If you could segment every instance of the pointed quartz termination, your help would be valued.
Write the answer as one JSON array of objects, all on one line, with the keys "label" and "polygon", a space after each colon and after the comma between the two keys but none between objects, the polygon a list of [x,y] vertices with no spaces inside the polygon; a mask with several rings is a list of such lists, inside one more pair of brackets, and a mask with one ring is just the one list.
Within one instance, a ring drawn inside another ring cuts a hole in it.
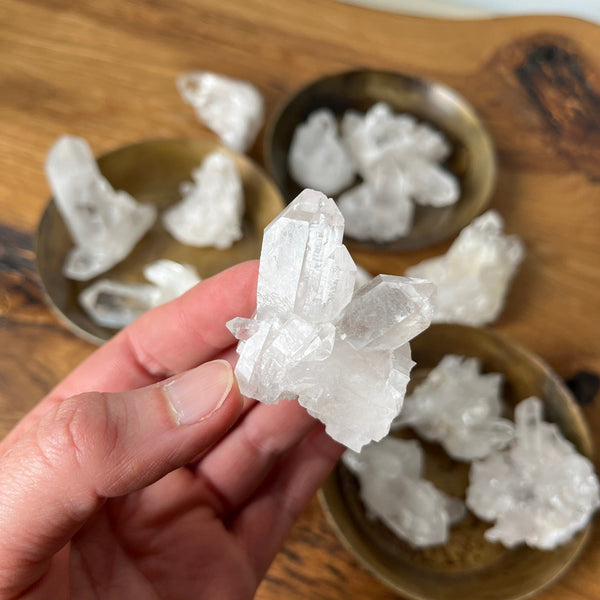
[{"label": "pointed quartz termination", "polygon": [[236,318],[227,325],[239,341],[236,374],[242,394],[266,403],[275,403],[282,399],[297,399],[311,414],[325,423],[327,432],[335,439],[358,451],[368,441],[382,439],[387,433],[391,422],[401,408],[412,364],[408,340],[428,326],[432,308],[433,286],[400,277],[377,277],[354,296],[356,266],[342,243],[344,220],[335,203],[324,195],[313,190],[304,190],[267,228],[264,235],[257,290],[257,308],[253,319]]},{"label": "pointed quartz termination", "polygon": [[578,452],[562,435],[556,425],[542,421],[542,403],[538,398],[532,397],[519,403],[515,411],[516,437],[512,445],[506,450],[494,453],[481,462],[473,463],[470,473],[470,485],[467,491],[467,505],[480,519],[496,522],[493,527],[484,533],[489,541],[498,542],[510,548],[523,543],[533,548],[551,550],[571,540],[576,533],[584,528],[600,505],[599,484],[592,463]]},{"label": "pointed quartz termination", "polygon": [[495,211],[491,210],[476,219],[461,232],[445,255],[427,260],[407,269],[406,274],[412,277],[422,277],[434,283],[437,287],[437,300],[433,322],[459,323],[476,326],[487,324],[497,319],[503,307],[505,297],[511,280],[524,256],[524,246],[516,235],[508,236],[503,234],[503,218]]},{"label": "pointed quartz termination", "polygon": [[226,249],[242,237],[242,219],[244,208],[243,185],[234,161],[231,157],[221,152],[215,152],[206,156],[201,166],[192,172],[193,183],[185,182],[181,185],[182,200],[163,214],[162,219],[164,226],[175,239],[184,244],[196,247],[214,246],[219,249]]},{"label": "pointed quartz termination", "polygon": [[392,426],[392,431],[409,425],[424,439],[441,444],[451,457],[461,461],[470,461],[484,458],[493,452],[505,447],[514,438],[514,427],[510,421],[501,417],[503,406],[501,398],[502,375],[495,373],[481,374],[479,360],[448,354],[429,374],[423,383],[417,386],[411,395],[406,398],[402,411]]},{"label": "pointed quartz termination", "polygon": [[184,101],[193,106],[199,119],[219,136],[228,147],[238,152],[245,152],[253,143],[264,121],[264,101],[259,91],[250,83],[205,71],[182,74],[177,80],[176,85]]},{"label": "pointed quartz termination", "polygon": [[321,109],[311,113],[306,121],[296,128],[290,147],[288,158],[289,171],[297,183],[304,187],[313,188],[329,195],[337,194],[352,183],[355,178],[355,171],[353,162],[340,139],[335,115],[329,110]]},{"label": "pointed quartz termination", "polygon": [[100,171],[86,141],[80,138],[63,135],[55,144],[49,152],[46,163],[46,174],[54,196],[54,200],[67,226],[75,246],[68,255],[63,268],[64,275],[71,279],[86,281],[108,270],[125,258],[153,224],[156,218],[156,210],[153,206],[139,203],[126,192],[114,190]]},{"label": "pointed quartz termination", "polygon": [[466,512],[464,503],[459,499],[448,496],[424,478],[424,453],[419,443],[415,440],[402,440],[387,436],[380,442],[366,445],[359,454],[348,449],[343,456],[343,463],[360,481],[360,496],[371,519],[379,519],[401,539],[418,548],[435,546],[445,544],[448,540],[450,527],[464,518]]},{"label": "pointed quartz termination", "polygon": [[80,303],[86,312],[94,322],[101,326],[118,329],[127,326],[149,309],[172,300],[178,297],[190,289],[201,280],[195,268],[189,265],[181,264],[166,259],[162,259],[149,264],[144,269],[144,276],[152,285],[146,284],[128,283],[104,279],[99,280],[81,292],[79,296]]}]

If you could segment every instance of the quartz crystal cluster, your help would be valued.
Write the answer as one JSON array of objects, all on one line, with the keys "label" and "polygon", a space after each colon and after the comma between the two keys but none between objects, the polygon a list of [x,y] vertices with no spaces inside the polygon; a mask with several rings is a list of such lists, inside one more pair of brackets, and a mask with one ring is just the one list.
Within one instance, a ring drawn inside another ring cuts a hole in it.
[{"label": "quartz crystal cluster", "polygon": [[411,367],[409,340],[429,326],[433,305],[434,285],[422,280],[380,275],[354,293],[356,268],[343,242],[344,219],[333,200],[314,190],[305,190],[266,228],[263,240],[258,280],[256,312],[252,319],[235,318],[227,325],[239,341],[236,375],[242,394],[269,404],[284,399],[297,399],[311,414],[325,423],[329,435],[354,450],[373,440],[379,440],[388,433],[391,422],[401,408]]},{"label": "quartz crystal cluster", "polygon": [[219,136],[228,147],[239,152],[244,152],[252,145],[264,121],[264,101],[259,91],[251,83],[229,78],[215,73],[203,71],[187,73],[180,76],[177,81],[177,87],[183,99],[193,106],[199,119]]},{"label": "quartz crystal cluster", "polygon": [[517,235],[503,236],[503,218],[495,211],[491,210],[476,219],[461,232],[445,255],[424,261],[406,270],[408,276],[425,278],[437,285],[437,297],[433,322],[452,322],[476,326],[480,326],[494,321],[500,314],[510,282],[524,256],[524,247]]},{"label": "quartz crystal cluster", "polygon": [[[346,233],[357,239],[387,242],[407,234],[411,231],[415,204],[439,207],[451,205],[459,199],[460,191],[457,179],[440,165],[451,154],[451,147],[440,132],[406,114],[395,114],[387,103],[377,103],[364,114],[350,110],[345,113],[341,122],[341,136],[333,113],[327,109],[320,109],[314,112],[296,129],[288,157],[288,167],[292,176],[299,184],[316,188],[330,195],[347,190],[337,199],[346,221]],[[358,174],[363,180],[348,190],[355,179]]]},{"label": "quartz crystal cluster", "polygon": [[134,198],[124,191],[115,191],[100,171],[86,141],[78,137],[62,136],[52,147],[46,160],[46,173],[57,207],[62,215],[75,246],[68,255],[63,268],[64,275],[71,279],[86,281],[108,270],[125,258],[137,243],[152,226],[156,218],[156,210],[153,206],[136,202]]},{"label": "quartz crystal cluster", "polygon": [[192,172],[193,183],[184,181],[181,186],[182,200],[162,215],[163,224],[173,237],[184,244],[198,247],[213,246],[219,249],[227,248],[242,237],[242,219],[244,207],[243,185],[234,161],[231,157],[221,152],[214,152],[207,156],[200,167]]},{"label": "quartz crystal cluster", "polygon": [[99,325],[112,328],[120,328],[125,327],[146,311],[154,307],[172,300],[189,290],[201,280],[195,268],[189,265],[179,263],[166,259],[162,259],[149,264],[144,269],[144,276],[151,284],[128,283],[106,279],[99,280],[81,292],[79,296],[79,301],[91,319]]},{"label": "quartz crystal cluster", "polygon": [[439,490],[430,482],[424,479],[424,453],[419,443],[415,440],[402,440],[387,436],[382,441],[365,446],[359,454],[347,449],[342,459],[345,466],[358,477],[360,485],[360,495],[369,516],[374,519],[378,518],[401,539],[406,541],[415,547],[425,547],[445,544],[448,540],[449,528],[465,516],[465,506],[461,500],[449,496]]},{"label": "quartz crystal cluster", "polygon": [[494,521],[495,525],[484,534],[487,539],[511,547],[524,543],[533,548],[551,550],[568,541],[587,524],[593,513],[600,505],[598,481],[591,462],[577,452],[570,442],[565,439],[555,425],[542,421],[542,402],[534,396],[519,403],[515,410],[516,432],[514,443],[506,450],[494,453],[484,460],[473,464],[470,473],[470,485],[467,492],[467,505],[477,516],[486,521]]},{"label": "quartz crystal cluster", "polygon": [[448,354],[429,374],[425,380],[406,398],[403,409],[393,425],[392,429],[410,426],[424,439],[440,443],[452,458],[462,461],[470,461],[484,458],[493,452],[505,447],[514,437],[514,428],[512,422],[501,417],[503,406],[501,398],[502,375],[495,373],[481,374],[479,360]]}]

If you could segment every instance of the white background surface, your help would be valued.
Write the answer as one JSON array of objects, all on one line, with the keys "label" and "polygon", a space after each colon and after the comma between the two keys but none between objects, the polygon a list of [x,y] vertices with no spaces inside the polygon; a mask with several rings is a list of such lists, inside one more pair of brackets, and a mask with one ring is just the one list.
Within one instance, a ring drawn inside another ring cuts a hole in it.
[{"label": "white background surface", "polygon": [[348,3],[359,4],[365,6],[404,13],[449,18],[485,18],[493,16],[516,14],[562,14],[586,19],[600,24],[600,0],[341,0]]}]

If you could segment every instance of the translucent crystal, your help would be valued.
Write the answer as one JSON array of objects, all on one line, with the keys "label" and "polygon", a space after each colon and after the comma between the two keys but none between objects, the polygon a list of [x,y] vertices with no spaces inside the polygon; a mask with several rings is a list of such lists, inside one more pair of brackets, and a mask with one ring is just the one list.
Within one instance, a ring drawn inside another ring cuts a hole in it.
[{"label": "translucent crystal", "polygon": [[424,453],[417,440],[402,440],[386,436],[381,442],[368,444],[358,453],[348,450],[343,454],[343,464],[358,477],[360,484],[360,495],[370,518],[379,519],[401,539],[406,541],[415,547],[425,547],[445,544],[448,540],[449,528],[465,516],[465,506],[461,500],[448,496],[439,490],[430,482],[424,479]]},{"label": "translucent crystal", "polygon": [[418,204],[439,207],[451,205],[457,202],[460,196],[460,187],[457,179],[453,174],[434,163],[416,158],[412,158],[402,163],[402,165],[412,189],[412,197]]},{"label": "translucent crystal", "polygon": [[219,136],[228,147],[239,152],[245,152],[253,143],[264,121],[264,101],[259,91],[250,83],[205,71],[187,73],[178,78],[176,84],[182,98],[194,108],[199,119]]},{"label": "translucent crystal", "polygon": [[108,270],[125,258],[153,224],[156,218],[156,210],[153,206],[139,203],[126,192],[114,190],[100,171],[86,141],[78,137],[62,136],[51,149],[45,165],[47,178],[53,193],[55,202],[70,233],[74,246],[67,256],[63,269],[64,275],[71,279],[86,281]]},{"label": "translucent crystal", "polygon": [[355,291],[364,285],[368,283],[373,279],[373,275],[365,269],[359,265],[356,265],[356,268]]},{"label": "translucent crystal", "polygon": [[233,159],[222,152],[214,152],[207,156],[200,167],[192,172],[193,183],[185,182],[181,185],[182,200],[162,214],[163,225],[174,238],[184,244],[198,247],[213,246],[219,249],[227,248],[242,237],[242,218],[244,210],[244,202],[242,182]]},{"label": "translucent crystal", "polygon": [[86,312],[95,323],[104,327],[117,328],[125,327],[149,309],[174,299],[189,290],[201,280],[195,268],[190,265],[180,264],[171,260],[162,259],[149,264],[144,269],[144,276],[152,285],[147,284],[127,283],[105,279],[99,280],[81,292],[79,296],[80,303]]},{"label": "translucent crystal", "polygon": [[484,458],[492,452],[505,447],[514,437],[514,427],[510,421],[501,417],[503,406],[501,398],[502,375],[495,373],[481,374],[478,359],[447,354],[405,401],[402,411],[392,426],[393,431],[407,425],[416,430],[420,436],[429,441],[439,442],[452,457],[458,460],[470,461]]},{"label": "translucent crystal", "polygon": [[337,194],[352,183],[355,177],[355,171],[353,163],[339,137],[336,119],[333,113],[327,109],[321,109],[311,113],[307,120],[296,128],[291,144],[288,156],[288,167],[291,174],[298,184],[304,187],[313,188],[329,195]]},{"label": "translucent crystal", "polygon": [[565,439],[556,426],[542,420],[542,402],[533,397],[519,403],[515,411],[516,435],[514,443],[506,450],[491,454],[486,460],[472,464],[470,475],[470,485],[467,492],[467,505],[480,518],[487,521],[495,521],[495,525],[484,534],[487,539],[511,547],[524,543],[533,548],[551,550],[567,542],[588,523],[594,511],[600,506],[599,485],[592,463],[577,452],[570,442]]},{"label": "translucent crystal", "polygon": [[490,210],[475,220],[461,232],[445,255],[424,261],[406,270],[407,276],[423,278],[433,282],[437,287],[437,301],[433,322],[452,322],[478,326],[493,322],[501,312],[510,281],[524,256],[524,246],[516,235],[508,236],[502,234],[503,220],[496,211]]},{"label": "translucent crystal", "polygon": [[400,277],[379,276],[354,294],[356,267],[342,242],[344,223],[343,218],[333,200],[314,190],[305,190],[265,229],[258,280],[256,313],[252,319],[236,318],[227,325],[239,340],[236,374],[243,395],[268,403],[296,398],[311,414],[325,423],[327,431],[333,438],[354,449],[360,449],[366,442],[386,436],[392,420],[401,407],[412,362],[407,341],[428,326],[432,308],[433,285]]}]

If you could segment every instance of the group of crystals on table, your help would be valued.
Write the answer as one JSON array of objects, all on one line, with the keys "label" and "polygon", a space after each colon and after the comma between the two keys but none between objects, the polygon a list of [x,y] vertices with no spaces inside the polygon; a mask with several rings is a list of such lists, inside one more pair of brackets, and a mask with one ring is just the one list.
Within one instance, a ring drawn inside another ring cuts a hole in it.
[{"label": "group of crystals on table", "polygon": [[82,291],[78,300],[90,318],[99,325],[111,328],[121,328],[128,325],[148,310],[179,297],[202,280],[193,266],[165,259],[161,259],[146,265],[143,270],[144,277],[151,283],[129,283],[107,279],[100,279]]},{"label": "group of crystals on table", "polygon": [[[125,259],[156,221],[157,211],[153,205],[140,203],[125,191],[115,191],[100,171],[86,140],[64,135],[51,147],[46,164],[46,171],[56,204],[72,237],[75,246],[69,253],[63,267],[63,274],[72,280],[87,281],[107,271]],[[192,172],[193,182],[181,183],[182,200],[162,214],[162,222],[171,235],[183,244],[200,247],[213,246],[219,249],[227,248],[242,237],[242,219],[244,208],[243,185],[234,160],[227,154],[218,151],[207,155],[201,166]],[[176,297],[175,291],[182,293],[200,280],[195,268],[164,259],[145,266],[144,275],[153,285],[129,283],[104,279],[96,282],[80,294],[80,302],[91,318],[99,325],[118,328],[127,324],[146,309]]]},{"label": "group of crystals on table", "polygon": [[[346,222],[346,234],[356,239],[388,242],[408,234],[412,228],[414,204],[442,207],[454,204],[460,197],[460,187],[457,179],[441,165],[451,154],[451,147],[442,134],[427,124],[418,122],[413,116],[406,114],[395,114],[388,104],[381,102],[374,105],[364,114],[351,110],[346,111],[341,120],[341,136],[334,112],[324,108],[316,110],[295,130],[288,157],[289,173],[300,186],[314,188],[332,196],[343,192],[338,198],[338,204]],[[348,189],[355,181],[358,174],[363,181]]]},{"label": "group of crystals on table", "polygon": [[450,527],[462,520],[466,513],[464,502],[459,499],[447,495],[424,478],[425,462],[424,452],[417,440],[403,440],[388,436],[381,441],[366,445],[360,453],[347,449],[342,458],[343,464],[358,478],[360,485],[360,496],[370,519],[378,519],[401,539],[418,548],[445,544],[448,540]]},{"label": "group of crystals on table", "polygon": [[437,288],[437,296],[433,322],[459,323],[476,326],[488,324],[496,320],[501,312],[510,283],[525,253],[523,244],[517,235],[503,235],[503,219],[495,210],[489,210],[463,229],[445,255],[426,260],[405,270],[407,276],[424,278],[434,283]]},{"label": "group of crystals on table", "polygon": [[343,243],[344,219],[334,201],[321,193],[313,190],[304,190],[265,230],[262,247],[257,290],[257,307],[253,318],[235,318],[227,324],[239,342],[237,349],[239,356],[235,372],[241,393],[268,404],[295,399],[311,414],[323,422],[330,436],[356,451],[373,440],[380,440],[389,432],[390,424],[401,408],[412,365],[409,341],[429,326],[433,309],[434,286],[424,280],[394,276],[379,275],[355,291],[356,267]]}]

